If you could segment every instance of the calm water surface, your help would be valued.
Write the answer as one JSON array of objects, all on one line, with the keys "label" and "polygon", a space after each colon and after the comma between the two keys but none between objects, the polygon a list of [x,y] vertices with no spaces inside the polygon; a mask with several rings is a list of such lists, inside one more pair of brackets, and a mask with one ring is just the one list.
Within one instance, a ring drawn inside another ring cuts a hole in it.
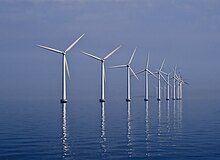
[{"label": "calm water surface", "polygon": [[0,159],[14,159],[18,160],[27,159],[122,159],[168,159],[166,160],[187,159],[213,159],[220,160],[220,101],[194,100],[172,101],[174,100],[157,102],[153,99],[146,103],[141,99],[134,99],[130,104],[122,101],[109,101],[104,104],[95,101],[87,102],[80,101],[70,102],[66,105],[62,105],[53,101],[42,102],[38,101],[28,102],[20,101],[0,102],[0,109],[1,113],[0,120]]}]

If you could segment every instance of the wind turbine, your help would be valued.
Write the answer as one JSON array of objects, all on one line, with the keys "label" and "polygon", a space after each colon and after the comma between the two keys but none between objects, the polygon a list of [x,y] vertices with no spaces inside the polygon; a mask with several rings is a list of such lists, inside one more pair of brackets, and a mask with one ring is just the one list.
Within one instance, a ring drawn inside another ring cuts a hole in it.
[{"label": "wind turbine", "polygon": [[70,78],[70,74],[69,72],[68,65],[66,57],[67,52],[74,46],[76,45],[76,43],[86,34],[82,34],[79,38],[72,43],[67,49],[63,51],[52,48],[45,46],[41,45],[37,45],[38,47],[54,52],[62,55],[62,97],[60,101],[62,103],[67,103],[66,84],[66,71],[67,73],[69,78]]},{"label": "wind turbine", "polygon": [[139,74],[144,72],[145,74],[145,96],[144,100],[147,101],[149,100],[149,74],[153,75],[154,77],[158,78],[156,75],[149,70],[149,54],[148,52],[147,62],[146,60],[146,65],[145,69],[142,70],[136,73],[137,74]]},{"label": "wind turbine", "polygon": [[129,61],[127,64],[114,66],[110,67],[111,68],[125,68],[126,66],[127,70],[127,97],[126,101],[129,102],[131,101],[130,90],[130,70],[134,76],[138,79],[137,75],[135,73],[131,67],[131,63],[133,59],[134,55],[136,51],[136,48],[135,48]]},{"label": "wind turbine", "polygon": [[81,51],[81,53],[92,58],[97,60],[101,62],[101,95],[100,102],[105,102],[105,98],[104,96],[105,92],[104,88],[105,90],[105,81],[104,83],[105,79],[105,67],[104,63],[106,59],[107,59],[121,47],[120,45],[119,47],[118,47],[108,54],[103,58],[101,58],[89,53]]},{"label": "wind turbine", "polygon": [[171,87],[170,82],[170,76],[172,73],[173,72],[167,73],[163,71],[160,71],[167,76],[167,87],[166,100],[169,100],[170,98],[170,85]]},{"label": "wind turbine", "polygon": [[176,98],[176,81],[178,80],[176,72],[176,67],[175,65],[173,72],[173,100],[177,99]]},{"label": "wind turbine", "polygon": [[189,84],[183,80],[181,75],[179,72],[178,79],[178,84],[179,88],[178,92],[179,90],[179,95],[178,99],[181,100],[182,99],[182,95],[183,91],[182,88],[183,90],[183,84]]},{"label": "wind turbine", "polygon": [[163,80],[167,83],[161,72],[165,61],[165,58],[162,62],[162,63],[158,71],[154,73],[158,74],[158,96],[157,100],[160,101],[161,99],[161,76]]},{"label": "wind turbine", "polygon": [[176,87],[177,89],[176,93],[177,91],[176,95],[176,99],[179,100],[180,98],[180,79],[178,75],[176,75],[176,79],[177,85]]}]

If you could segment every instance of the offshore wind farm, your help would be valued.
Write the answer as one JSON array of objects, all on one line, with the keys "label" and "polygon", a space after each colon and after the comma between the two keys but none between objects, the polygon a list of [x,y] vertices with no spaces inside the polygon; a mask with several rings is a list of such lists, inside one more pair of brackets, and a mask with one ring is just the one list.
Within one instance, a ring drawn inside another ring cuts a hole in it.
[{"label": "offshore wind farm", "polygon": [[69,160],[92,159],[163,159],[176,160],[219,159],[220,129],[219,121],[220,91],[218,84],[220,77],[216,73],[219,66],[220,19],[219,8],[220,2],[214,1],[197,0],[193,1],[153,0],[139,1],[125,0],[98,1],[40,0],[41,1],[27,0],[18,1],[12,0],[1,0],[0,5],[1,14],[0,39],[1,56],[0,63],[0,129],[0,159],[20,160],[57,159]]}]

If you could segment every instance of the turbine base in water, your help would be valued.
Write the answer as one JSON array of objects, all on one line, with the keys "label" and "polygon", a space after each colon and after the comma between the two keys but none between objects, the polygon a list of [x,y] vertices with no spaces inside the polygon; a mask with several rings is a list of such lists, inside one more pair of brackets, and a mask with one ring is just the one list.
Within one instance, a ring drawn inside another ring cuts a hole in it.
[{"label": "turbine base in water", "polygon": [[61,98],[60,103],[67,103],[67,99],[62,99]]},{"label": "turbine base in water", "polygon": [[145,98],[144,101],[148,101],[149,100]]},{"label": "turbine base in water", "polygon": [[157,101],[160,101],[162,99],[157,98]]},{"label": "turbine base in water", "polygon": [[126,99],[127,102],[130,102],[132,100],[130,99]]},{"label": "turbine base in water", "polygon": [[105,99],[101,99],[98,101],[102,102],[105,102]]},{"label": "turbine base in water", "polygon": [[169,98],[166,98],[166,100],[169,100]]}]

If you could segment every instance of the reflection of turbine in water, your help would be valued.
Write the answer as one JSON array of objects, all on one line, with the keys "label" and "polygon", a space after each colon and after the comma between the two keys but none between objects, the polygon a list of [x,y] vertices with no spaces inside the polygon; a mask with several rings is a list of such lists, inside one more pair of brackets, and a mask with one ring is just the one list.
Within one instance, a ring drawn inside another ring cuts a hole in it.
[{"label": "reflection of turbine in water", "polygon": [[179,100],[177,103],[177,115],[178,127],[181,127],[182,121],[182,100]]},{"label": "reflection of turbine in water", "polygon": [[170,124],[171,126],[170,115],[170,104],[168,103],[170,103],[168,99],[166,104],[167,106],[166,105],[167,109],[167,131],[170,132],[171,127]]},{"label": "reflection of turbine in water", "polygon": [[128,145],[127,143],[128,149],[128,156],[131,157],[132,155],[132,148],[131,133],[131,114],[130,110],[131,106],[130,108],[130,102],[127,102],[127,133]]},{"label": "reflection of turbine in water", "polygon": [[145,101],[145,124],[146,128],[145,132],[146,138],[145,138],[147,150],[146,155],[148,158],[150,156],[148,151],[149,145],[149,135],[150,137],[149,128],[149,114],[148,101]]},{"label": "reflection of turbine in water", "polygon": [[149,114],[148,105],[148,101],[146,101],[145,104],[145,121],[146,129],[146,133],[149,133]]},{"label": "reflection of turbine in water", "polygon": [[176,129],[177,115],[175,114],[177,114],[176,109],[176,104],[177,106],[176,101],[173,101],[173,123],[174,127],[173,125],[174,129]]},{"label": "reflection of turbine in water", "polygon": [[161,103],[162,102],[158,101],[158,135],[160,135],[161,131]]},{"label": "reflection of turbine in water", "polygon": [[62,103],[62,137],[63,153],[63,158],[66,159],[70,158],[71,154],[70,153],[70,147],[68,143],[69,135],[68,136],[67,123],[67,110],[66,103]]},{"label": "reflection of turbine in water", "polygon": [[180,101],[172,101],[174,102],[173,107],[173,126],[174,130],[180,133],[181,130],[180,130],[182,127],[182,113],[183,115],[182,108],[182,100],[178,100]]},{"label": "reflection of turbine in water", "polygon": [[104,156],[107,151],[106,147],[106,143],[105,130],[105,109],[104,102],[102,102],[101,105],[101,139],[100,143],[102,151],[102,156]]}]

